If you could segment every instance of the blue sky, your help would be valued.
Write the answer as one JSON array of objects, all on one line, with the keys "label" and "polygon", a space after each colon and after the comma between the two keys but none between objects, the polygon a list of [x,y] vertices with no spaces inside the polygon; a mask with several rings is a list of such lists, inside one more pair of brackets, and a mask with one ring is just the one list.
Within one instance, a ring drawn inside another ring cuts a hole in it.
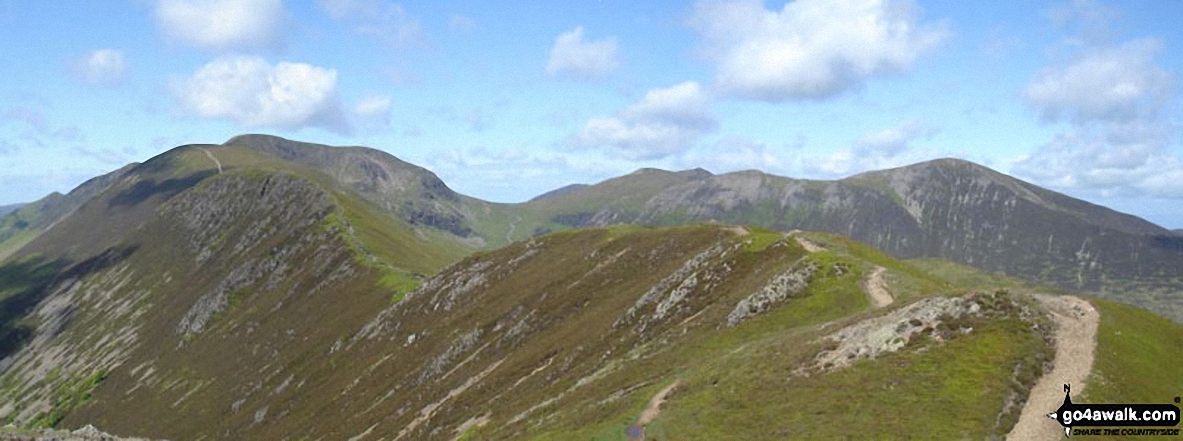
[{"label": "blue sky", "polygon": [[187,143],[220,143],[239,133],[269,133],[310,142],[372,146],[433,170],[457,191],[495,201],[519,201],[572,182],[592,183],[642,167],[705,168],[717,173],[753,168],[791,177],[829,179],[946,156],[968,159],[1037,184],[1139,216],[1171,228],[1183,228],[1183,171],[1178,74],[1183,54],[1183,2],[952,2],[845,0],[650,2],[617,1],[395,2],[380,0],[143,0],[0,2],[0,204],[33,201],[52,191],[66,191],[87,178]]}]

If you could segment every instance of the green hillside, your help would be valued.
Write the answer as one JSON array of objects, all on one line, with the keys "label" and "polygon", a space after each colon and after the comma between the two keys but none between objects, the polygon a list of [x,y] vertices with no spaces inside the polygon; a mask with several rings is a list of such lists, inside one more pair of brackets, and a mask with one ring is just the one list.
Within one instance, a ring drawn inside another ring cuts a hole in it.
[{"label": "green hillside", "polygon": [[[989,439],[1008,435],[1032,390],[1055,360],[1059,319],[1047,302],[1064,291],[934,258],[900,260],[863,242],[832,233],[796,232],[715,223],[654,227],[624,223],[603,228],[574,228],[587,220],[546,217],[580,207],[578,192],[591,191],[620,210],[642,210],[669,185],[695,185],[713,178],[704,172],[643,171],[607,185],[576,189],[519,206],[486,203],[454,194],[428,171],[366,149],[321,147],[248,136],[220,145],[184,145],[134,167],[0,262],[0,423],[26,428],[96,426],[113,433],[171,439],[532,439],[547,440],[712,439]],[[1183,383],[1183,375],[1158,363],[1177,359],[1180,325],[1128,306],[1092,299],[1101,316],[1085,399],[1159,402]],[[648,183],[631,198],[615,198],[639,179]]]}]

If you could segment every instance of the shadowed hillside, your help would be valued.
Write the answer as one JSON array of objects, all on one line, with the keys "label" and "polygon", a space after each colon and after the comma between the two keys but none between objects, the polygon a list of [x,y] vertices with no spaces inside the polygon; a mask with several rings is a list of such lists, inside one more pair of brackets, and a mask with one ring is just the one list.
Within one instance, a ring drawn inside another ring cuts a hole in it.
[{"label": "shadowed hillside", "polygon": [[[739,213],[755,217],[769,186],[799,183],[798,206],[883,214],[897,211],[921,225],[942,219],[950,229],[964,219],[957,209],[933,209],[936,196],[873,174],[835,183],[794,181],[755,173],[713,175],[700,169],[676,173],[648,170],[519,205],[492,204],[455,194],[429,172],[371,149],[313,146],[253,135],[220,145],[187,145],[134,165],[0,263],[0,420],[24,427],[78,428],[90,424],[118,434],[175,439],[554,439],[660,439],[906,438],[979,439],[1006,435],[1016,423],[1032,389],[1053,363],[1061,314],[1046,306],[1059,290],[932,258],[902,261],[855,240],[828,233],[781,232],[749,225],[795,226],[752,218],[748,226],[701,224],[654,228],[627,224],[542,234],[491,250],[492,245],[552,228],[631,222],[667,224]],[[1138,310],[1098,302],[1101,313],[1095,375],[1179,385],[1180,375],[1145,362],[1147,356],[1173,360],[1170,343],[1183,329]],[[1089,209],[1029,187],[1024,200],[974,196],[1018,208],[1032,204],[1069,213]],[[1154,228],[1115,214],[1087,225],[1133,234]],[[1148,388],[1116,389],[1094,379],[1097,397],[1149,397]],[[995,177],[966,185],[992,195],[1017,190]],[[691,211],[657,214],[655,200],[699,201]],[[594,203],[608,207],[600,212],[570,211]],[[1112,338],[1116,328],[1145,345]],[[855,201],[855,197],[882,198],[885,206]],[[897,189],[901,203],[883,193],[884,186]],[[942,188],[965,184],[953,177]]]}]

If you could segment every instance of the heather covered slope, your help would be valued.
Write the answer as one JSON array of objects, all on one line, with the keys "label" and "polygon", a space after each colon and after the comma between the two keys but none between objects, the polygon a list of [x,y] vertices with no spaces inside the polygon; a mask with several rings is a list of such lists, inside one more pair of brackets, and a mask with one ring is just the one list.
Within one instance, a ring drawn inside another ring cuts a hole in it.
[{"label": "heather covered slope", "polygon": [[[6,357],[0,385],[8,398],[4,419],[26,425],[51,424],[70,429],[91,423],[113,433],[172,439],[282,439],[297,434],[315,439],[626,439],[652,398],[668,388],[663,406],[645,420],[645,436],[658,439],[781,439],[788,432],[818,436],[919,436],[939,427],[945,437],[982,438],[1007,432],[1051,349],[1041,309],[1022,293],[1039,288],[952,264],[899,262],[860,243],[829,235],[787,236],[771,231],[710,225],[655,229],[625,226],[547,235],[462,259],[421,283],[413,274],[434,256],[408,223],[364,224],[370,206],[299,170],[284,169],[249,150],[206,146],[178,150],[167,166],[156,164],[111,189],[32,244],[28,253],[3,268],[13,274],[37,274],[34,287],[6,278],[5,296],[25,299],[28,315],[15,322],[29,337]],[[125,233],[117,240],[97,236],[55,259],[46,253],[69,242],[66,232],[97,222],[99,213],[113,222],[101,231]],[[865,288],[869,275],[880,272],[895,301],[885,308],[873,308]],[[201,167],[202,147],[221,160],[224,171]],[[135,182],[149,182],[165,191],[137,191]],[[125,219],[105,210],[128,203]],[[900,399],[918,411],[899,416]],[[92,259],[73,261],[102,247]],[[1131,358],[1119,350],[1117,364]]]},{"label": "heather covered slope", "polygon": [[[1176,320],[1183,320],[1178,287],[1183,284],[1183,238],[1144,220],[1034,186],[970,162],[947,158],[889,170],[870,172],[836,181],[799,180],[752,171],[714,175],[701,169],[672,172],[647,168],[593,185],[571,185],[520,204],[491,203],[456,193],[430,171],[367,147],[330,147],[263,135],[242,135],[206,149],[225,149],[217,155],[232,169],[236,157],[250,151],[255,157],[243,165],[273,162],[295,167],[337,189],[352,194],[385,217],[392,217],[468,250],[493,249],[536,235],[578,227],[629,224],[668,226],[710,221],[761,226],[781,231],[797,229],[832,232],[864,241],[899,258],[936,257],[1070,289],[1092,292],[1159,311]],[[32,203],[0,220],[0,253],[11,253],[117,178],[126,168],[87,183],[70,194],[68,204]],[[42,210],[50,213],[26,219]],[[198,156],[193,160],[213,163]]]},{"label": "heather covered slope", "polygon": [[[721,179],[703,171],[671,173],[651,169],[521,206],[491,204],[456,195],[429,172],[374,150],[301,145],[269,137],[246,137],[220,145],[185,145],[134,167],[0,264],[0,419],[20,425],[76,428],[90,423],[117,434],[176,439],[542,439],[628,439],[630,434],[659,439],[754,439],[871,437],[980,439],[1007,433],[1019,415],[1028,390],[1051,362],[1050,321],[1032,294],[1056,290],[934,259],[901,261],[859,242],[827,233],[793,233],[711,224],[658,228],[623,225],[532,236],[496,250],[476,251],[485,234],[484,246],[568,225],[547,220],[545,213],[579,209],[585,191],[622,213],[643,209],[672,188],[695,187]],[[1154,384],[1179,384],[1179,375],[1147,360],[1171,358],[1180,327],[1137,310],[1098,303],[1102,318],[1094,382],[1138,380],[1137,388],[1099,387],[1097,397],[1147,399]],[[883,184],[871,179],[850,191],[876,192]],[[887,291],[892,302],[871,303],[870,291]],[[1139,344],[1113,337],[1125,332]],[[807,181],[806,190],[830,184]],[[900,415],[901,404],[917,411]]]},{"label": "heather covered slope", "polygon": [[66,217],[83,204],[108,187],[137,164],[132,164],[88,180],[67,194],[53,193],[39,200],[30,203],[0,207],[0,261],[10,255],[59,221]]},{"label": "heather covered slope", "polygon": [[749,224],[785,231],[796,229],[832,232],[863,241],[900,258],[931,257],[952,260],[985,270],[1052,284],[1068,289],[1094,292],[1167,314],[1176,320],[1183,320],[1180,291],[1183,281],[1183,239],[1145,220],[1043,189],[967,161],[942,159],[889,170],[871,172],[836,181],[798,180],[752,171],[715,175],[699,170],[679,172],[644,170],[584,188],[578,188],[524,204],[528,218],[545,220],[548,229],[628,223],[651,225],[671,225],[707,221]]},{"label": "heather covered slope", "polygon": [[[23,424],[96,425],[112,432],[179,439],[226,438],[277,439],[297,434],[318,438],[452,439],[463,434],[473,439],[622,439],[651,395],[677,380],[664,415],[655,416],[648,429],[651,436],[685,439],[676,429],[714,422],[695,416],[698,403],[731,402],[724,413],[753,423],[746,430],[730,431],[741,439],[773,438],[786,427],[750,407],[757,395],[761,406],[797,406],[800,399],[843,406],[825,384],[851,374],[868,381],[902,381],[918,401],[938,400],[940,391],[921,388],[933,375],[953,381],[986,382],[989,393],[968,398],[978,419],[953,425],[950,434],[977,436],[1003,432],[1023,389],[1005,381],[1017,372],[1038,372],[1049,344],[1031,326],[1040,315],[1021,299],[940,301],[937,309],[916,303],[934,295],[960,296],[970,289],[846,240],[825,235],[811,238],[827,249],[812,254],[781,233],[709,226],[651,230],[625,227],[553,234],[463,259],[403,296],[394,296],[381,282],[381,268],[366,264],[335,217],[333,198],[308,182],[284,175],[226,172],[169,197],[127,242],[92,262],[47,275],[44,294],[26,322],[33,338],[9,357],[0,384],[14,401],[5,418]],[[910,343],[894,352],[921,362],[957,360],[969,369],[911,377],[906,369],[885,377],[877,376],[880,361],[867,361],[847,369],[813,362],[833,347],[822,338],[837,329],[888,313],[925,321],[898,338]],[[886,267],[888,285],[904,309],[873,309],[862,286],[875,267]],[[167,231],[180,237],[209,237],[167,246],[131,243],[140,235]],[[757,393],[770,378],[786,378],[798,393],[764,397]],[[954,305],[995,305],[978,317]],[[972,350],[985,338],[1003,352]],[[217,199],[224,211],[206,212],[198,207]],[[1016,287],[1012,282],[983,275],[976,280]],[[220,225],[233,225],[220,240],[215,234]],[[308,210],[290,211],[294,197]],[[192,269],[164,265],[175,258]],[[252,231],[271,232],[244,242]],[[959,322],[932,311],[964,316]]]},{"label": "heather covered slope", "polygon": [[366,147],[334,147],[300,142],[267,135],[241,135],[228,140],[223,146],[246,149],[315,171],[328,177],[336,186],[351,192],[386,214],[411,224],[444,232],[473,249],[489,249],[507,245],[513,239],[527,236],[514,234],[515,225],[521,217],[514,205],[493,203],[463,195],[452,190],[435,174],[425,169],[403,161],[385,152]]},{"label": "heather covered slope", "polygon": [[[376,309],[408,291],[429,275],[468,252],[468,248],[436,231],[426,231],[382,214],[377,208],[335,185],[330,177],[248,149],[213,146],[182,146],[130,170],[117,182],[29,243],[0,267],[0,326],[0,384],[4,384],[1,412],[7,420],[28,425],[56,423],[72,409],[89,400],[94,386],[127,373],[125,363],[153,361],[165,347],[178,351],[168,366],[186,371],[206,361],[221,369],[235,366],[218,360],[237,359],[240,346],[216,356],[204,351],[199,335],[224,326],[241,332],[243,323],[236,314],[261,314],[272,320],[284,317],[314,329],[331,326],[332,321],[350,317],[344,310],[364,311],[366,303]],[[280,299],[270,310],[242,310],[235,306],[255,296]],[[280,310],[280,304],[321,292],[328,303]],[[276,353],[304,354],[281,346]],[[142,394],[153,395],[161,391],[143,387]],[[209,370],[233,379],[242,375]],[[259,365],[234,372],[256,372]],[[128,393],[137,402],[147,398]]]}]

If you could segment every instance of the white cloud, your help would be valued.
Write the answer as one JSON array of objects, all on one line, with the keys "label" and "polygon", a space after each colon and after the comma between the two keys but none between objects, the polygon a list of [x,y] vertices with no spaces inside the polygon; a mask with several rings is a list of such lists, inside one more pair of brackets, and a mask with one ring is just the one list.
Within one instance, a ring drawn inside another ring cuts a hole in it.
[{"label": "white cloud", "polygon": [[355,103],[353,110],[354,117],[359,127],[365,130],[383,130],[389,128],[391,117],[392,99],[389,95],[381,94],[371,94],[362,98]]},{"label": "white cloud", "polygon": [[912,149],[912,143],[917,140],[930,138],[936,134],[938,130],[928,127],[916,119],[904,121],[892,128],[864,134],[848,147],[834,152],[813,157],[805,167],[811,171],[832,175],[843,175],[904,165],[915,161],[918,155],[908,154]]},{"label": "white cloud", "polygon": [[102,85],[115,85],[126,76],[127,66],[122,52],[114,49],[99,49],[91,52],[76,62],[75,71],[86,83]]},{"label": "white cloud", "polygon": [[914,5],[906,0],[798,0],[786,3],[781,11],[765,10],[760,0],[738,2],[699,2],[688,22],[704,38],[703,54],[716,64],[716,81],[723,92],[752,99],[774,102],[808,99],[825,99],[859,87],[870,77],[904,71],[921,55],[945,39],[948,34],[944,27],[918,23]]},{"label": "white cloud", "polygon": [[[1104,197],[1151,196],[1165,198],[1183,198],[1183,158],[1170,148],[1178,139],[1178,126],[1162,114],[1163,104],[1173,98],[1174,78],[1157,61],[1163,43],[1156,39],[1136,39],[1118,45],[1100,44],[1084,47],[1067,64],[1050,66],[1041,70],[1024,89],[1024,97],[1045,123],[1067,122],[1067,126],[1051,140],[1014,164],[1013,171],[1038,183],[1059,189]],[[1104,27],[1105,22],[1095,18],[1086,22],[1087,27]],[[1067,42],[1074,46],[1082,40],[1072,37]]]},{"label": "white cloud", "polygon": [[616,116],[591,118],[580,131],[568,138],[568,143],[584,148],[612,147],[625,158],[634,160],[663,158],[686,150],[702,137],[718,129],[718,119],[709,111],[710,100],[697,82],[689,81],[671,87],[650,90],[640,102],[634,104]]},{"label": "white cloud", "polygon": [[566,76],[580,80],[595,80],[604,78],[613,72],[619,66],[617,42],[615,38],[608,38],[596,41],[584,41],[584,27],[578,26],[573,30],[562,34],[558,36],[551,50],[549,61],[544,72],[551,76]]},{"label": "white cloud", "polygon": [[356,32],[376,37],[390,45],[398,47],[412,46],[423,43],[425,39],[423,28],[418,19],[411,16],[400,3],[388,3],[381,0],[319,0],[320,6],[335,20],[351,24]]},{"label": "white cloud", "polygon": [[337,71],[302,63],[280,62],[273,66],[261,57],[222,57],[198,69],[193,76],[178,82],[176,89],[180,103],[185,109],[201,117],[227,119],[249,127],[269,127],[290,130],[306,127],[320,127],[342,133],[351,130],[344,118],[337,89]]},{"label": "white cloud", "polygon": [[936,134],[936,130],[926,126],[918,120],[912,119],[903,122],[896,127],[880,131],[868,133],[862,136],[852,145],[851,150],[856,156],[865,157],[877,156],[887,158],[893,158],[908,149],[911,142],[920,138],[927,138]]},{"label": "white cloud", "polygon": [[1067,66],[1045,68],[1025,87],[1024,96],[1031,105],[1038,109],[1044,121],[1054,121],[1066,118],[1079,123],[1091,120],[1121,120],[1126,121],[1145,116],[1145,112],[1156,112],[1159,104],[1171,93],[1173,77],[1155,62],[1163,44],[1158,39],[1141,39],[1127,42],[1119,46],[1109,46],[1090,50]]},{"label": "white cloud", "polygon": [[1104,197],[1146,195],[1168,198],[1183,198],[1183,159],[1165,148],[1164,140],[1146,133],[1146,138],[1121,140],[1113,137],[1108,128],[1094,126],[1089,128],[1077,127],[1059,134],[1052,140],[1015,164],[1014,172],[1058,189],[1073,190]]},{"label": "white cloud", "polygon": [[170,37],[184,43],[211,50],[275,48],[283,42],[286,14],[281,0],[159,0],[156,4],[156,16],[159,28]]},{"label": "white cloud", "polygon": [[715,142],[689,151],[679,157],[676,163],[682,168],[706,167],[717,173],[724,173],[733,171],[753,169],[771,173],[783,173],[789,162],[784,155],[772,148],[762,141],[738,136],[725,136]]},{"label": "white cloud", "polygon": [[392,101],[390,95],[377,94],[365,96],[355,104],[355,113],[364,117],[384,117],[388,118],[391,109]]}]

